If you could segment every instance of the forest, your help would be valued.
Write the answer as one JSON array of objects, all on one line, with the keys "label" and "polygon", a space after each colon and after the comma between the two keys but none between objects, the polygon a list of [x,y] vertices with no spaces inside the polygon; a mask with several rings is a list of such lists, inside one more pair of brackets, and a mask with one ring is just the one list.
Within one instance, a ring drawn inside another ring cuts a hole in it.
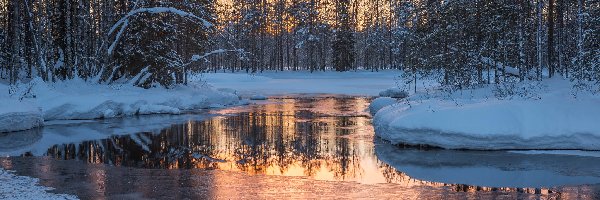
[{"label": "forest", "polygon": [[50,82],[78,78],[107,84],[128,80],[141,87],[167,87],[186,83],[190,74],[210,72],[249,72],[300,70],[317,71],[335,70],[339,71],[399,69],[407,82],[414,82],[424,77],[434,78],[444,85],[459,89],[485,84],[538,80],[560,76],[574,81],[579,89],[597,90],[596,86],[600,81],[600,45],[598,41],[600,30],[600,0],[529,0],[509,1],[485,0],[232,0],[0,0],[0,79],[10,85],[38,78]]}]

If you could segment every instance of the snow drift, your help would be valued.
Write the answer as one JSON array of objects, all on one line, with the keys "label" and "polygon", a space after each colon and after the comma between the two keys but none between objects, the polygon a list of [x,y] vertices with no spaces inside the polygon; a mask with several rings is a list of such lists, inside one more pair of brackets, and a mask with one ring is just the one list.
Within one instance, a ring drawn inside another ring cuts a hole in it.
[{"label": "snow drift", "polygon": [[576,99],[572,94],[570,83],[562,80],[549,80],[544,83],[548,87],[540,87],[537,97],[499,99],[488,96],[493,93],[491,88],[485,88],[463,93],[464,97],[459,94],[455,94],[450,98],[443,98],[413,99],[401,104],[391,105],[380,110],[374,117],[374,125],[378,136],[395,144],[400,143],[412,145],[420,145],[425,144],[450,149],[470,149],[489,150],[512,149],[571,149],[600,150],[600,104],[600,97],[589,94],[579,94]]},{"label": "snow drift", "polygon": [[369,110],[372,115],[375,115],[378,111],[387,106],[393,105],[394,104],[398,102],[396,99],[389,97],[380,97],[375,99],[370,103],[369,108]]},{"label": "snow drift", "polygon": [[15,100],[7,99],[3,99],[0,105],[0,132],[9,132],[27,130],[36,127],[42,126],[44,122],[41,109],[33,104],[28,102],[20,102]]},{"label": "snow drift", "polygon": [[[10,96],[0,93],[0,132],[24,130],[42,125],[43,121],[54,120],[89,119],[111,118],[125,116],[153,114],[179,114],[183,111],[233,105],[239,103],[239,97],[231,93],[218,91],[202,82],[192,82],[186,86],[180,86],[170,89],[159,88],[143,89],[128,84],[114,85],[105,85],[91,83],[78,79],[48,84],[39,79],[35,79],[28,84],[22,84],[18,87],[26,88],[27,94],[17,94]],[[8,91],[9,86],[0,84],[0,91]],[[19,102],[19,98],[24,99]]]},{"label": "snow drift", "polygon": [[0,166],[0,199],[24,199],[22,200],[31,199],[63,199],[67,200],[74,199],[79,199],[73,195],[61,194],[57,194],[50,192],[53,188],[46,187],[39,184],[39,179],[25,176],[19,176],[15,175],[12,171],[3,170]]}]

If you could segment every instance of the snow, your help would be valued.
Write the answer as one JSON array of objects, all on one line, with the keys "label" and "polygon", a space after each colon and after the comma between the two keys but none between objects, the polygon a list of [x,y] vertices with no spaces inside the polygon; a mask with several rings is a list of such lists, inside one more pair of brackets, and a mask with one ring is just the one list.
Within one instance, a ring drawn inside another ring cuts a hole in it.
[{"label": "snow", "polygon": [[267,96],[306,94],[328,94],[377,96],[382,88],[391,88],[397,86],[398,76],[402,73],[397,70],[384,70],[377,72],[364,71],[348,72],[336,72],[328,71],[324,72],[320,71],[311,73],[307,71],[292,71],[278,72],[268,71],[261,73],[250,74],[244,73],[208,73],[191,78],[197,80],[204,80],[208,83],[218,88],[229,88],[236,91],[243,96],[251,96],[255,94],[261,94]]},{"label": "snow", "polygon": [[[48,84],[39,79],[35,79],[28,84],[22,84],[18,87],[31,88],[28,96],[19,102],[20,95],[11,96],[5,93],[0,93],[0,101],[4,103],[0,104],[0,132],[23,130],[42,125],[42,121],[57,120],[86,119],[96,119],[149,114],[180,114],[184,111],[226,106],[239,104],[239,97],[235,94],[219,91],[201,82],[191,82],[186,86],[180,86],[170,89],[159,88],[143,89],[127,84],[121,84],[107,85],[92,83],[78,79]],[[8,91],[9,86],[0,83],[0,91]]]},{"label": "snow", "polygon": [[373,115],[375,115],[378,111],[387,106],[389,106],[397,103],[398,102],[396,99],[389,97],[380,97],[375,99],[374,99],[369,106],[370,113]]},{"label": "snow", "polygon": [[520,72],[519,69],[516,68],[505,64],[499,61],[491,59],[492,58],[486,57],[481,57],[481,60],[484,64],[489,65],[496,68],[497,69],[504,72],[504,73],[509,74],[515,76],[519,76]]},{"label": "snow", "polygon": [[[378,136],[395,144],[400,143],[414,145],[426,144],[451,149],[474,149],[483,150],[516,149],[567,149],[600,150],[600,106],[600,96],[591,94],[581,93],[575,97],[572,92],[572,86],[570,82],[558,78],[543,82],[539,85],[532,86],[528,83],[505,87],[510,88],[518,94],[497,98],[499,88],[489,87],[448,94],[440,91],[436,94],[417,95],[404,102],[383,108],[374,116],[374,125]],[[519,88],[530,88],[523,91]]]},{"label": "snow", "polygon": [[27,102],[21,102],[16,100],[10,99],[4,99],[0,105],[0,132],[9,132],[27,130],[36,127],[42,126],[44,122],[41,109],[37,107],[31,103]]},{"label": "snow", "polygon": [[192,55],[192,57],[190,60],[194,62],[199,61],[204,61],[209,62],[209,60],[207,58],[213,55],[217,54],[221,54],[225,53],[230,52],[241,54],[244,54],[244,50],[242,49],[234,49],[230,50],[222,49],[217,49],[206,53],[202,55],[196,55],[198,54]]},{"label": "snow", "polygon": [[17,200],[24,199],[36,199],[40,200],[47,199],[78,199],[76,196],[63,194],[58,194],[48,193],[49,190],[53,190],[53,188],[46,187],[39,185],[39,179],[23,176],[16,176],[11,172],[0,168],[0,199],[12,199]]},{"label": "snow", "polygon": [[135,9],[131,11],[126,15],[119,20],[118,22],[113,25],[109,31],[109,35],[113,33],[116,29],[117,28],[127,21],[131,17],[141,13],[150,13],[154,14],[165,13],[172,13],[178,15],[182,17],[188,17],[196,20],[200,22],[202,22],[203,26],[208,27],[213,27],[212,23],[209,22],[202,18],[190,13],[171,7],[152,7],[148,8],[141,8]]}]

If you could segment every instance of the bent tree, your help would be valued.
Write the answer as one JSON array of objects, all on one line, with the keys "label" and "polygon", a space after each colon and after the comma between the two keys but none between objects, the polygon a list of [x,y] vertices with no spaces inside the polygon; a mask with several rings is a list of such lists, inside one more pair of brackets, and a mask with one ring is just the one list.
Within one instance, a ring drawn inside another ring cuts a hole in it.
[{"label": "bent tree", "polygon": [[[212,42],[208,37],[215,32],[212,2],[208,1],[198,1],[194,3],[173,3],[167,7],[148,5],[141,6],[137,5],[111,27],[107,34],[112,39],[106,53],[112,60],[111,65],[103,70],[102,75],[103,80],[110,82],[122,80],[128,80],[141,87],[147,88],[160,85],[166,87],[186,83],[188,73],[203,71],[192,61],[199,61],[198,52],[206,52]],[[215,51],[203,55],[211,55]]]}]

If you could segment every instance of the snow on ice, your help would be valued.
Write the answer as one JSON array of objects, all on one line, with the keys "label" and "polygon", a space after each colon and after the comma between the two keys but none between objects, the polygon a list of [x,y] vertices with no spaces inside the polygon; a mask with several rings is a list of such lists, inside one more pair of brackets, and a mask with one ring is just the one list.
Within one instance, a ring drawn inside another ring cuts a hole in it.
[{"label": "snow on ice", "polygon": [[48,191],[54,189],[52,188],[46,187],[39,185],[39,179],[23,176],[19,176],[15,175],[11,172],[0,168],[0,199],[11,199],[18,200],[22,199],[24,200],[35,199],[39,200],[50,199],[78,199],[77,197],[72,195],[60,194],[48,193]]}]

